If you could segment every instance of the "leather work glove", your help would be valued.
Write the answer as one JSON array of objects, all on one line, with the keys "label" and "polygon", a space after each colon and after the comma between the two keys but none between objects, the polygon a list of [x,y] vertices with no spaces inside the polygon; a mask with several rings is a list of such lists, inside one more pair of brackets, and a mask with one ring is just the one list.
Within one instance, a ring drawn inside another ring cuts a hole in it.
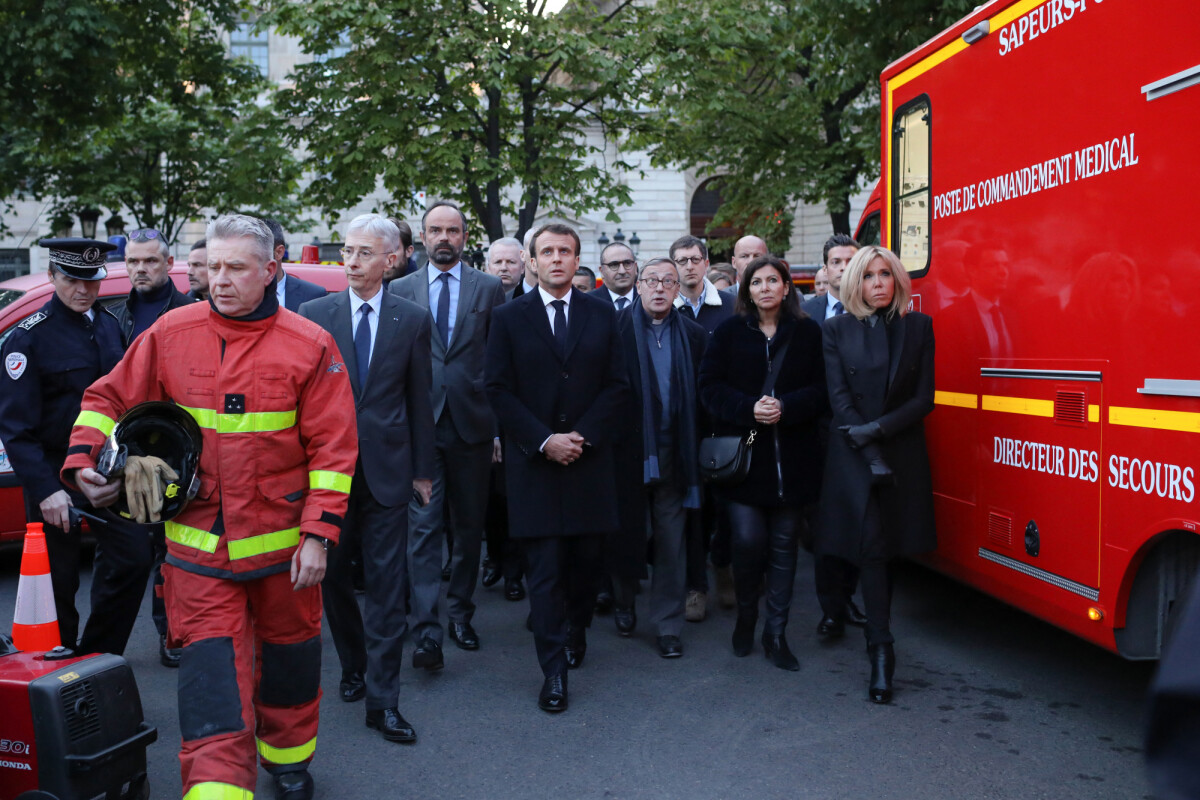
[{"label": "leather work glove", "polygon": [[139,523],[159,522],[163,504],[164,481],[173,481],[179,478],[176,472],[160,458],[152,456],[139,456],[129,455],[124,470],[124,480],[127,501],[132,518]]},{"label": "leather work glove", "polygon": [[883,433],[878,423],[873,421],[862,425],[851,426],[845,425],[838,428],[847,438],[851,446],[856,449],[863,447],[882,438]]}]

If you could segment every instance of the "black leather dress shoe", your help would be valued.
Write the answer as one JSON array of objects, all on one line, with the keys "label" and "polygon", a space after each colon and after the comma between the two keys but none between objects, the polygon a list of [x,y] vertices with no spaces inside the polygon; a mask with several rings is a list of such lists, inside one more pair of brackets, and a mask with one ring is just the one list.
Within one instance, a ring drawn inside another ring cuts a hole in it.
[{"label": "black leather dress shoe", "polygon": [[799,671],[800,667],[798,660],[790,650],[784,634],[769,634],[764,631],[762,641],[766,658],[776,667],[790,671]]},{"label": "black leather dress shoe", "polygon": [[444,668],[444,659],[441,646],[431,638],[426,637],[421,639],[413,654],[412,664],[414,668],[422,668],[428,671],[435,671]]},{"label": "black leather dress shoe", "polygon": [[160,636],[160,648],[159,652],[161,664],[165,667],[172,668],[178,668],[180,664],[182,653],[182,648],[168,648],[166,642],[166,636]]},{"label": "black leather dress shoe", "polygon": [[846,605],[845,620],[848,624],[858,627],[864,627],[867,622],[867,617],[855,604],[853,600],[849,600]]},{"label": "black leather dress shoe", "polygon": [[567,665],[569,669],[577,669],[583,664],[587,646],[586,639],[586,629],[569,626],[567,633],[567,640],[564,648]]},{"label": "black leather dress shoe", "polygon": [[659,636],[657,642],[660,656],[664,658],[678,658],[682,656],[683,650],[680,637],[671,635]]},{"label": "black leather dress shoe", "polygon": [[342,701],[347,703],[355,702],[364,698],[366,689],[362,673],[344,673],[339,684],[339,696]]},{"label": "black leather dress shoe", "polygon": [[631,636],[636,627],[637,620],[635,610],[632,608],[614,608],[613,613],[614,621],[618,632],[620,636],[627,637]]},{"label": "black leather dress shoe", "polygon": [[275,796],[276,800],[311,800],[314,793],[314,785],[312,777],[307,770],[282,773],[274,775]]},{"label": "black leather dress shoe", "polygon": [[483,560],[482,566],[481,583],[485,588],[489,588],[497,584],[502,576],[499,564],[489,557]]},{"label": "black leather dress shoe", "polygon": [[845,629],[845,623],[827,615],[822,618],[817,627],[816,631],[819,638],[824,641],[832,641],[840,638],[844,635]]},{"label": "black leather dress shoe", "polygon": [[567,694],[567,677],[565,673],[561,673],[545,679],[544,683],[539,695],[538,704],[539,708],[550,713],[558,713],[566,710],[568,705]]},{"label": "black leather dress shoe", "polygon": [[594,613],[603,616],[612,612],[614,603],[614,599],[612,593],[608,591],[600,591],[597,596],[594,608]]},{"label": "black leather dress shoe", "polygon": [[451,639],[460,649],[467,650],[478,650],[480,646],[480,641],[478,636],[472,625],[468,622],[455,622],[451,621],[449,625],[448,632]]},{"label": "black leather dress shoe", "polygon": [[414,729],[400,714],[396,708],[389,708],[366,712],[366,726],[380,731],[387,741],[409,744],[416,742],[417,736]]},{"label": "black leather dress shoe", "polygon": [[514,602],[520,601],[526,597],[526,591],[521,579],[505,579],[505,599]]}]

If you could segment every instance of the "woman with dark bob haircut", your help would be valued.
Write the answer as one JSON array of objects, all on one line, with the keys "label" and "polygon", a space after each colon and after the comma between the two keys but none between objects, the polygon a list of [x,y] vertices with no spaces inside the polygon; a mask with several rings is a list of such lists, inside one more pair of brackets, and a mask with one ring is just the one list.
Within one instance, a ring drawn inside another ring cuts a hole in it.
[{"label": "woman with dark bob haircut", "polygon": [[890,250],[870,245],[857,251],[842,276],[841,297],[847,313],[829,319],[824,326],[824,356],[833,416],[819,514],[815,551],[844,558],[858,565],[867,621],[865,628],[871,672],[868,697],[876,703],[890,703],[895,660],[890,621],[891,592],[890,559],[925,552],[936,547],[931,480],[923,424],[924,417],[934,408],[934,337],[931,317],[909,310],[912,282],[898,258]]},{"label": "woman with dark bob haircut", "polygon": [[[793,591],[802,506],[815,500],[820,474],[816,421],[828,409],[819,324],[801,312],[787,266],[778,258],[764,255],[748,264],[739,288],[736,314],[715,328],[700,368],[698,386],[700,397],[718,435],[754,436],[749,473],[742,483],[715,487],[728,503],[733,533],[733,569],[738,616],[732,640],[735,656],[747,656],[753,647],[763,577],[766,573],[766,617],[761,638],[766,657],[779,668],[796,671],[800,667],[784,636]],[[775,372],[774,387],[764,393],[769,373]]]}]

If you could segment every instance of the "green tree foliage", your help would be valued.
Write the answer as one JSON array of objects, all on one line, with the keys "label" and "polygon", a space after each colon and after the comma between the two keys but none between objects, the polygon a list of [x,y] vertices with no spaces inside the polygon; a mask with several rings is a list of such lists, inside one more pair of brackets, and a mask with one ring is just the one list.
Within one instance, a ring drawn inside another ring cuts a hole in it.
[{"label": "green tree foliage", "polygon": [[[13,0],[0,15],[0,54],[15,56],[0,83],[0,142],[6,145],[0,158],[0,194],[52,199],[60,212],[91,206],[130,211],[139,227],[158,227],[172,240],[185,222],[207,209],[256,211],[275,215],[287,224],[297,225],[300,208],[293,195],[302,172],[283,140],[279,126],[257,103],[270,87],[252,64],[229,58],[223,37],[249,9],[244,0]],[[31,45],[44,33],[50,44]]]},{"label": "green tree foliage", "polygon": [[642,123],[635,107],[642,80],[640,69],[653,52],[636,34],[646,11],[627,0],[598,6],[583,0],[547,15],[544,0],[277,0],[263,21],[300,38],[304,49],[321,56],[340,44],[350,50],[297,68],[293,85],[276,95],[280,113],[296,121],[292,141],[305,149],[313,179],[305,199],[331,213],[355,204],[381,186],[395,198],[394,206],[412,209],[416,192],[457,200],[491,239],[505,235],[503,217],[516,217],[522,235],[542,207],[580,215],[592,209],[612,209],[629,202],[629,189],[619,177],[629,164],[605,159],[604,147],[588,143],[588,130],[619,138]]},{"label": "green tree foliage", "polygon": [[656,73],[654,131],[640,142],[651,150],[654,163],[673,163],[721,174],[722,207],[713,226],[732,224],[762,236],[780,250],[790,235],[790,217],[782,212],[798,200],[827,206],[835,232],[850,233],[849,198],[877,169],[879,149],[879,75],[883,68],[969,11],[975,0],[661,0],[657,4],[660,61]]}]

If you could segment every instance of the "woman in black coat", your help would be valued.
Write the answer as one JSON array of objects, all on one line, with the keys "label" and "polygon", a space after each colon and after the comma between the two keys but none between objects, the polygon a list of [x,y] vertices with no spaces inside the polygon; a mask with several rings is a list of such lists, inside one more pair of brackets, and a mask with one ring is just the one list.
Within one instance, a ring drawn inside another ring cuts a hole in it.
[{"label": "woman in black coat", "polygon": [[936,547],[931,480],[922,419],[934,408],[934,340],[931,318],[908,310],[912,282],[894,253],[879,247],[866,247],[855,253],[842,278],[841,297],[847,312],[827,321],[823,329],[825,363],[833,418],[821,497],[816,552],[841,557],[859,565],[867,622],[865,630],[871,667],[869,697],[878,704],[891,701],[894,662],[893,637],[890,630],[891,580],[889,562],[893,557],[928,552]]},{"label": "woman in black coat", "polygon": [[[728,502],[733,534],[733,568],[738,614],[732,645],[736,656],[748,655],[753,645],[763,573],[767,574],[766,619],[761,637],[766,657],[780,669],[799,670],[798,661],[790,651],[784,635],[794,584],[802,506],[815,500],[820,478],[816,421],[827,408],[820,326],[801,312],[787,266],[776,257],[758,257],[747,267],[738,294],[737,314],[719,325],[714,331],[699,372],[699,395],[718,435],[754,436],[749,474],[742,483],[716,488]],[[763,393],[771,365],[782,355],[772,392]]]}]

